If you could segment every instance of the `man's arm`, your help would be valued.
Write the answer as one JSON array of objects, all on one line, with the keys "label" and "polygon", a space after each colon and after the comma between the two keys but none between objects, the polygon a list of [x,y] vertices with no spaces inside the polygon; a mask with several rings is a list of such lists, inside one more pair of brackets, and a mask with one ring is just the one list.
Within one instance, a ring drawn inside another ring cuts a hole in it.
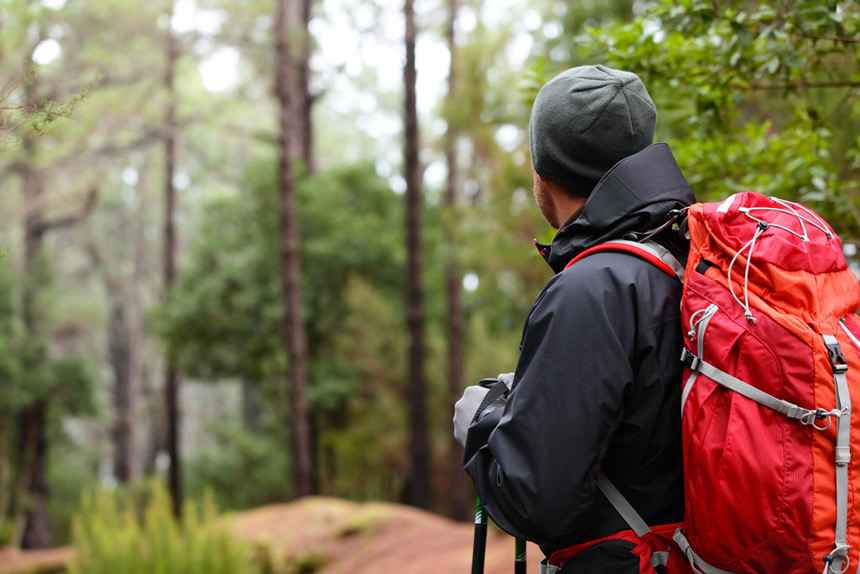
[{"label": "man's arm", "polygon": [[622,284],[596,256],[553,278],[532,308],[524,332],[522,351],[512,392],[503,411],[499,408],[471,426],[467,437],[465,467],[475,483],[489,516],[509,533],[540,542],[562,537],[574,530],[580,517],[590,508],[595,491],[596,477],[613,433],[622,418],[625,391],[632,385],[633,374],[630,364],[635,338],[634,286]]}]

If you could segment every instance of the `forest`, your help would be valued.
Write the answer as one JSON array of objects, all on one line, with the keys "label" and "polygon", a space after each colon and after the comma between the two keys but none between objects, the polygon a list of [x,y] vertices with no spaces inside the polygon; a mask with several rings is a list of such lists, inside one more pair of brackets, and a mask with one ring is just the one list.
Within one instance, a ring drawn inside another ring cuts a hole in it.
[{"label": "forest", "polygon": [[[699,200],[715,200],[745,189],[803,202],[831,221],[852,259],[860,236],[860,9],[855,0],[418,0],[1,0],[0,16],[0,547],[36,549],[93,543],[88,524],[123,512],[100,498],[159,501],[203,529],[210,513],[245,510],[315,496],[402,503],[464,522],[472,518],[475,491],[461,467],[463,452],[452,436],[453,405],[466,385],[515,369],[523,319],[551,271],[534,251],[533,238],[548,242],[554,234],[533,203],[528,140],[530,105],[542,84],[570,66],[599,63],[640,74],[659,111],[656,140],[669,143]],[[98,572],[95,566],[72,565],[71,572]]]}]

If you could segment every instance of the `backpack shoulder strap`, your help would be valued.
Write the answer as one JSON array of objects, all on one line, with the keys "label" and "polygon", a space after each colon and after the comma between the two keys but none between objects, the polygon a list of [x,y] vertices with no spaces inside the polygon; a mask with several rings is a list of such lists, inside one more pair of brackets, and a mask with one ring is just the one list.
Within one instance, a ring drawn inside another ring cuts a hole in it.
[{"label": "backpack shoulder strap", "polygon": [[652,530],[645,521],[619,491],[602,470],[597,476],[597,485],[599,489],[632,530],[640,537],[644,536]]},{"label": "backpack shoulder strap", "polygon": [[677,277],[682,283],[684,279],[684,266],[672,255],[670,251],[658,243],[651,240],[647,240],[640,242],[620,239],[598,244],[580,253],[569,262],[565,268],[569,267],[578,261],[591,254],[601,251],[619,251],[634,254],[650,262],[669,275]]}]

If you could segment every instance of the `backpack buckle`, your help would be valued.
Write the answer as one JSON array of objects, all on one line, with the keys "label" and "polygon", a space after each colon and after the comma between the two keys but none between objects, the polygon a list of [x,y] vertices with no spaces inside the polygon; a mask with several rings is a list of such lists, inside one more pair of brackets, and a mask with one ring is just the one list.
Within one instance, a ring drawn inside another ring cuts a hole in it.
[{"label": "backpack buckle", "polygon": [[841,374],[847,372],[848,368],[847,362],[841,352],[841,349],[838,343],[833,343],[831,344],[826,344],[831,365],[835,374]]},{"label": "backpack buckle", "polygon": [[687,349],[683,348],[680,360],[689,368],[694,371],[697,371],[700,363],[701,359]]}]

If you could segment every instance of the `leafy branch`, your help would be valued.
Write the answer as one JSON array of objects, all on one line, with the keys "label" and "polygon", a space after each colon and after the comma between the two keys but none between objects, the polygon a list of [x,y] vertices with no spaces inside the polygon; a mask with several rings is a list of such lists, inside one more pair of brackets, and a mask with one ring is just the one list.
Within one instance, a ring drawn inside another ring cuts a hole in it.
[{"label": "leafy branch", "polygon": [[18,133],[26,126],[38,135],[43,135],[51,124],[60,119],[68,119],[72,117],[77,106],[91,95],[100,79],[100,75],[95,78],[83,92],[71,96],[64,102],[58,102],[45,97],[33,102],[13,103],[16,92],[33,83],[35,79],[35,71],[34,66],[30,66],[23,75],[7,82],[0,91],[0,150],[6,150],[15,146],[19,142]]}]

